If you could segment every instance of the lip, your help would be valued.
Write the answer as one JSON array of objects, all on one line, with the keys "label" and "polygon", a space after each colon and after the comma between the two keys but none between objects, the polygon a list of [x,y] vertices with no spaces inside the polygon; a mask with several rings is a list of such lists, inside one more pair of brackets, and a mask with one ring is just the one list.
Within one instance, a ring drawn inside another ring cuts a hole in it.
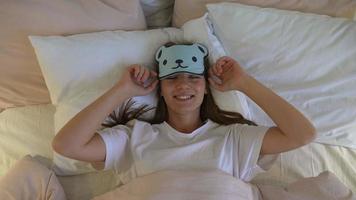
[{"label": "lip", "polygon": [[[174,95],[173,98],[179,101],[187,101],[192,100],[195,96],[196,95],[191,95],[185,94],[183,95]],[[177,96],[184,97],[184,98],[177,98]],[[190,98],[185,98],[187,97],[188,97]]]}]

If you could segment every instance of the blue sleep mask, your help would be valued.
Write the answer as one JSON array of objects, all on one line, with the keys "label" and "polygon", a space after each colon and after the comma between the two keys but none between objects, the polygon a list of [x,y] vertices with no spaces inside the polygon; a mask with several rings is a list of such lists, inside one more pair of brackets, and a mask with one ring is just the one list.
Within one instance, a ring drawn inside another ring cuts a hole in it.
[{"label": "blue sleep mask", "polygon": [[197,43],[189,45],[174,45],[169,47],[161,46],[157,51],[155,57],[156,60],[159,64],[159,71],[158,78],[161,80],[171,75],[178,73],[183,72],[200,75],[204,75],[204,58],[208,55],[208,51],[206,47]]}]

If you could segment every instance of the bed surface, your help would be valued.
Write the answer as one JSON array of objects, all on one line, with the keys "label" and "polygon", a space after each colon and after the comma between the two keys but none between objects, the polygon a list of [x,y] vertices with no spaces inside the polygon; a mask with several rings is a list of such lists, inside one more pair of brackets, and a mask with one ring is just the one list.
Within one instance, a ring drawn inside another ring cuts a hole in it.
[{"label": "bed surface", "polygon": [[[52,153],[50,145],[52,139],[54,135],[53,120],[55,109],[54,105],[40,105],[36,106],[30,106],[7,109],[0,114],[0,176],[3,176],[13,164],[27,154],[35,155],[50,159],[52,158]],[[353,163],[356,163],[356,150],[348,148],[315,143],[310,144],[295,150],[281,154],[273,165],[270,170],[265,173],[258,175],[253,181],[253,183],[285,186],[289,183],[293,182],[300,178],[305,177],[316,176],[326,170],[333,172],[342,182],[356,193],[356,180],[354,176],[356,173],[356,168]],[[121,184],[112,171],[97,172],[74,176],[58,177],[67,195],[68,199],[87,199],[103,193]]]}]

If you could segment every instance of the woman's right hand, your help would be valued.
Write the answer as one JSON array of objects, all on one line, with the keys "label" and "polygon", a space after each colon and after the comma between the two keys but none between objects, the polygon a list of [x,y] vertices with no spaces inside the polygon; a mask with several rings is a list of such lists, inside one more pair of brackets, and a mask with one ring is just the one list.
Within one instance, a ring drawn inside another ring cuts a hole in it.
[{"label": "woman's right hand", "polygon": [[130,97],[139,96],[143,96],[147,95],[155,89],[158,83],[157,74],[156,72],[140,65],[136,64],[132,65],[131,65],[125,69],[124,73],[123,73],[121,78],[115,86],[120,87],[125,90],[125,91]]},{"label": "woman's right hand", "polygon": [[142,95],[146,95],[153,91],[157,85],[158,82],[156,73],[146,68],[139,65],[131,65],[125,70],[117,84],[97,99],[74,116],[56,135],[52,143],[53,149],[58,153],[67,157],[78,160],[95,163],[105,161],[106,154],[105,149],[105,144],[101,137],[96,132],[105,118],[115,109],[129,98]]}]

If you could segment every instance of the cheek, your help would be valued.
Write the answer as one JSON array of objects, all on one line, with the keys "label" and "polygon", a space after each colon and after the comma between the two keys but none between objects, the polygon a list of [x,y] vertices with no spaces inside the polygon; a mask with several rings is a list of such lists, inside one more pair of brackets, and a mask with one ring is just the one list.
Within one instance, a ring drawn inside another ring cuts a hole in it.
[{"label": "cheek", "polygon": [[202,92],[204,95],[207,91],[206,88],[207,86],[204,80],[203,82],[201,82],[199,83],[197,88],[198,88],[199,91],[203,91]]},{"label": "cheek", "polygon": [[161,94],[159,95],[163,96],[167,96],[165,95],[169,94],[169,89],[168,85],[163,82],[161,82],[160,86]]}]

